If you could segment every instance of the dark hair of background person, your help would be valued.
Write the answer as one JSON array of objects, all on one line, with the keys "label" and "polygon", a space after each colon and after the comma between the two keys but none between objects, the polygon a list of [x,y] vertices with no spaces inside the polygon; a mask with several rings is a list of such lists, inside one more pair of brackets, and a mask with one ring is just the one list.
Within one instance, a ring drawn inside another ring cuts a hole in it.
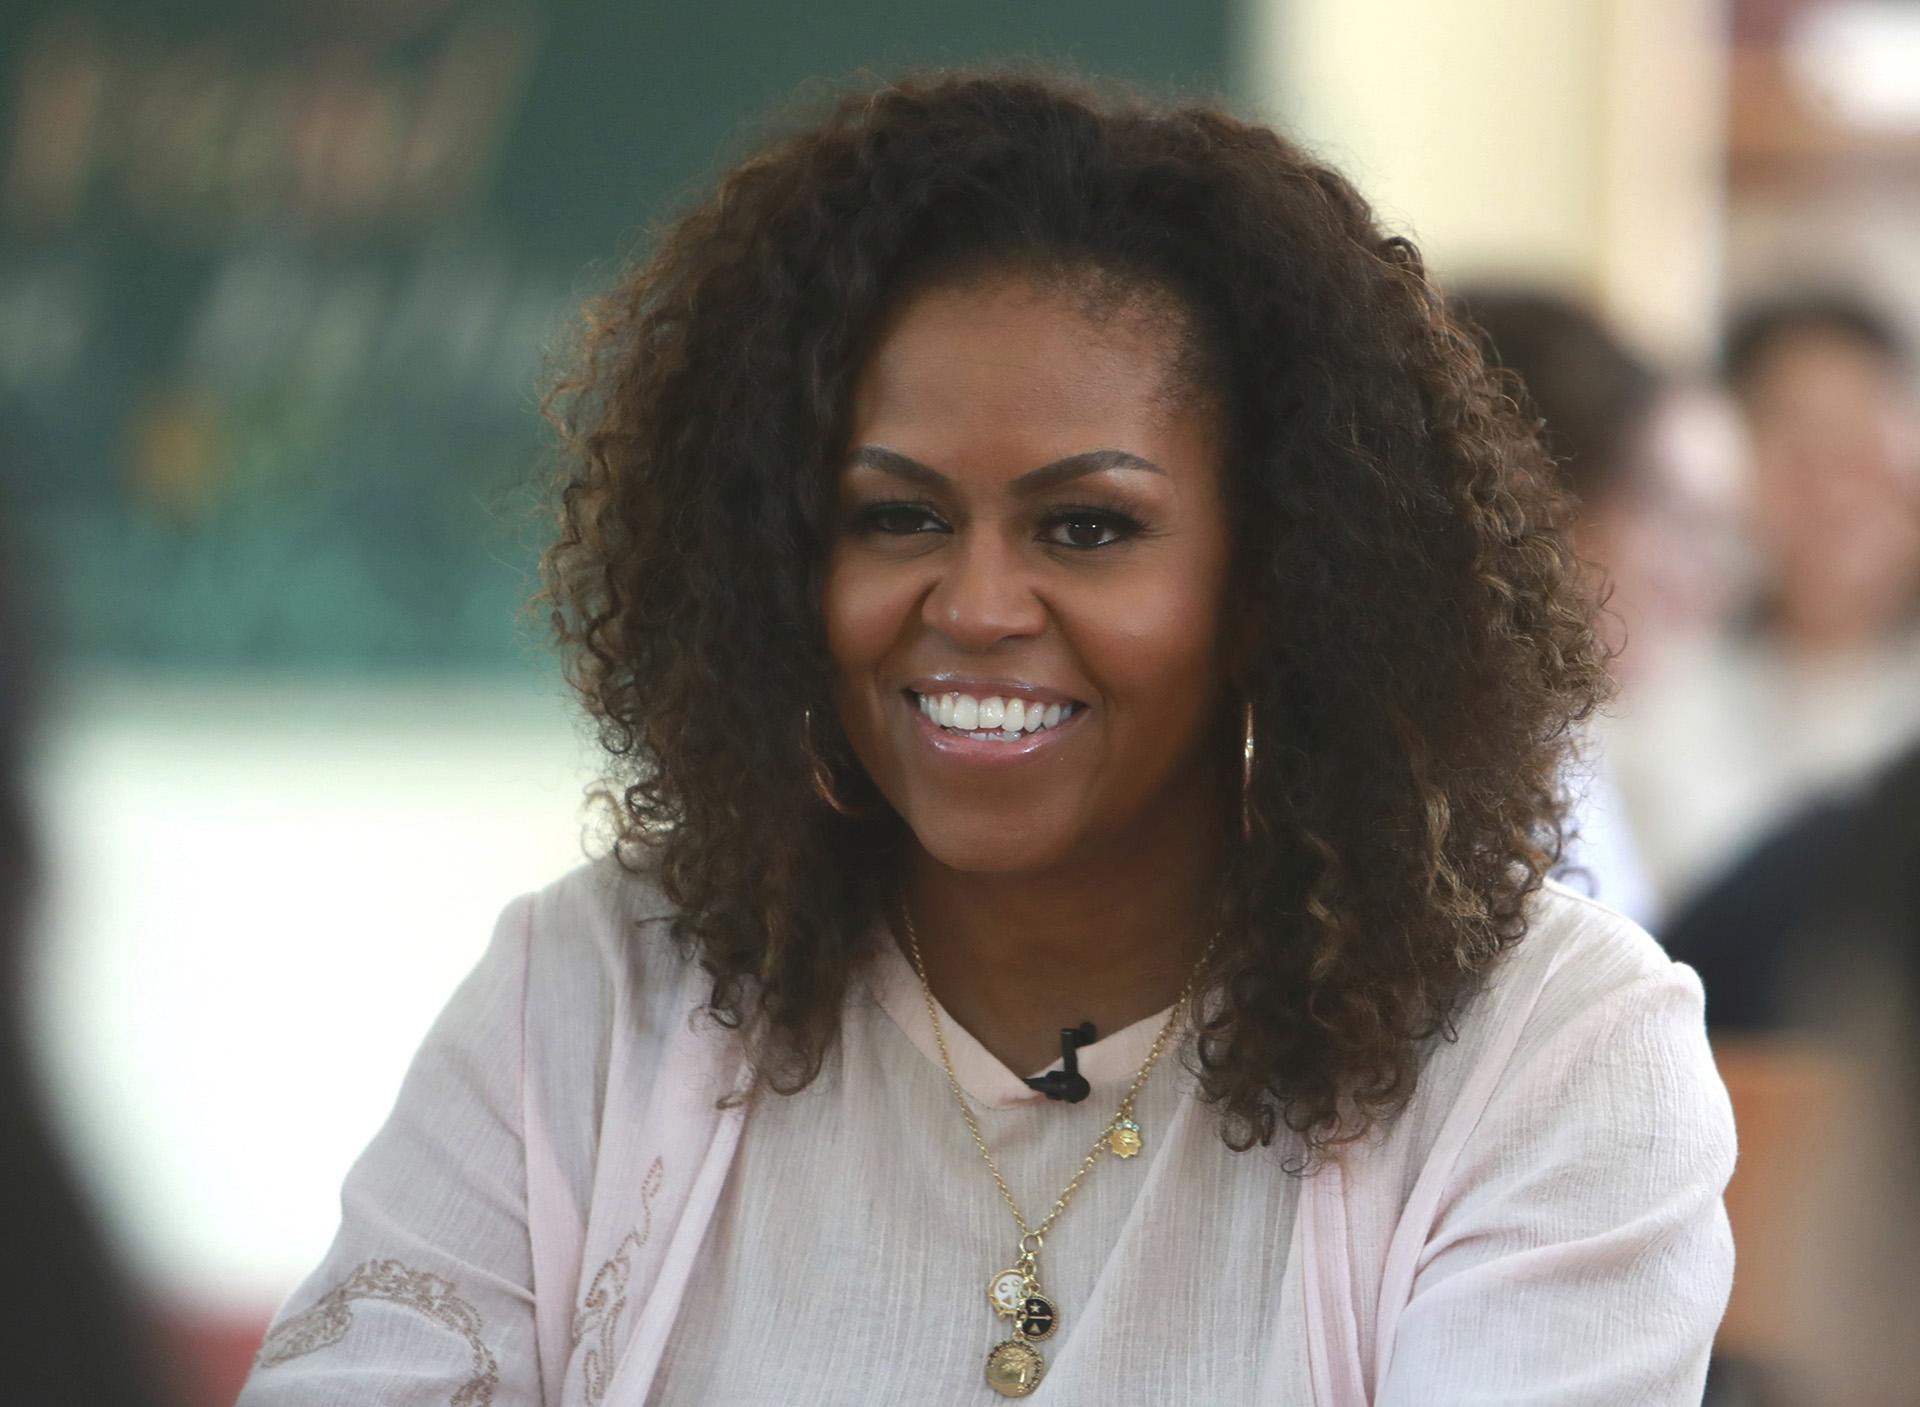
[{"label": "dark hair of background person", "polygon": [[1457,313],[1479,330],[1489,360],[1519,378],[1515,393],[1526,411],[1542,420],[1544,437],[1569,490],[1583,505],[1596,503],[1629,478],[1637,465],[1638,444],[1664,384],[1655,369],[1627,348],[1593,314],[1569,300],[1546,292],[1488,287],[1460,290],[1452,300]]},{"label": "dark hair of background person", "polygon": [[0,1397],[11,1407],[94,1407],[162,1407],[153,1360],[137,1325],[132,1302],[54,1135],[29,1042],[25,1001],[26,949],[35,870],[34,847],[25,791],[26,749],[33,688],[28,608],[19,594],[18,561],[4,500],[0,500],[0,1199],[6,1207],[5,1291],[0,1293]]},{"label": "dark hair of background person", "polygon": [[1797,292],[1757,301],[1742,309],[1729,323],[1722,349],[1722,375],[1735,394],[1742,394],[1771,351],[1792,337],[1813,334],[1835,337],[1853,345],[1892,368],[1903,369],[1908,365],[1909,350],[1894,323],[1871,305],[1844,292]]},{"label": "dark hair of background person", "polygon": [[[679,911],[675,935],[712,976],[711,1009],[750,1030],[757,1079],[781,1093],[807,1085],[836,1034],[844,990],[891,895],[905,827],[884,805],[862,822],[832,812],[811,789],[802,711],[812,710],[822,759],[848,795],[868,785],[834,716],[820,603],[850,389],[880,318],[916,287],[1007,270],[1111,309],[1125,287],[1172,291],[1190,317],[1166,333],[1191,390],[1223,405],[1241,660],[1231,684],[1252,705],[1257,748],[1243,836],[1239,795],[1221,801],[1233,837],[1198,1046],[1201,1086],[1234,1149],[1272,1142],[1281,1122],[1305,1134],[1309,1155],[1398,1111],[1413,1090],[1419,1043],[1440,1031],[1527,922],[1527,903],[1562,850],[1561,757],[1604,689],[1605,668],[1542,448],[1426,278],[1413,245],[1385,233],[1352,185],[1280,136],[1202,104],[1161,104],[1034,73],[964,72],[899,80],[853,93],[737,164],[589,311],[581,345],[548,397],[561,436],[560,535],[544,561],[544,602],[610,760],[623,863],[652,869]],[[1225,768],[1239,778],[1240,716],[1217,737]]]}]

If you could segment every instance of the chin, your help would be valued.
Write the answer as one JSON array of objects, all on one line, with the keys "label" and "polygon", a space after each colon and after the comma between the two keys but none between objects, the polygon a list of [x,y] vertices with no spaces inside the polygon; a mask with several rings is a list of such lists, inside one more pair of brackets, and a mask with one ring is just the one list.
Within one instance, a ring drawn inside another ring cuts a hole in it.
[{"label": "chin", "polygon": [[1027,828],[1010,828],[992,818],[982,818],[978,823],[921,827],[908,821],[920,846],[936,863],[955,872],[979,874],[1016,874],[1042,871],[1063,860],[1068,847]]}]

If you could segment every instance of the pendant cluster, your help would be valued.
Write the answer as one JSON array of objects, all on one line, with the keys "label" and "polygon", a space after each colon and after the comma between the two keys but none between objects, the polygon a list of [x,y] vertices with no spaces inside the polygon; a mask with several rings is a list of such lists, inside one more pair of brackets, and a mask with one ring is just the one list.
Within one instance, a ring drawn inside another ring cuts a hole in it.
[{"label": "pendant cluster", "polygon": [[1057,1307],[1039,1286],[1035,1255],[1023,1249],[1015,1265],[996,1274],[988,1284],[987,1298],[998,1316],[1011,1322],[1012,1337],[996,1345],[987,1356],[986,1373],[987,1384],[1004,1397],[1024,1397],[1036,1390],[1046,1370],[1045,1360],[1034,1344],[1052,1337],[1060,1325]]},{"label": "pendant cluster", "polygon": [[[1037,1264],[1040,1235],[1024,1235],[1014,1266],[994,1274],[987,1287],[987,1299],[997,1315],[1011,1323],[1012,1337],[998,1343],[988,1354],[985,1379],[995,1392],[1008,1397],[1024,1397],[1036,1390],[1046,1370],[1045,1358],[1034,1345],[1053,1336],[1059,1328],[1060,1314],[1055,1302],[1040,1287]],[[1106,1150],[1125,1160],[1141,1153],[1144,1143],[1141,1126],[1131,1117],[1131,1092],[1103,1139]],[[1056,1214],[1073,1190],[1072,1184],[1056,1207]]]}]

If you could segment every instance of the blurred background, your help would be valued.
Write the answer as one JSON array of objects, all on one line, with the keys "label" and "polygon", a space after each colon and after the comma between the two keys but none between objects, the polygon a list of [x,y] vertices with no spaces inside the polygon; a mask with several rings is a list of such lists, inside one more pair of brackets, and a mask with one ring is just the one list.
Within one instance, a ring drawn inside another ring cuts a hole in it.
[{"label": "blurred background", "polygon": [[1910,348],[1920,325],[1920,4],[1886,0],[818,0],[806,6],[571,0],[14,0],[0,12],[0,556],[4,697],[27,836],[5,859],[32,882],[5,971],[24,1069],[179,1405],[229,1403],[271,1312],[331,1238],[341,1174],[386,1113],[407,1058],[509,898],[578,862],[593,830],[582,800],[595,764],[526,603],[544,533],[539,373],[573,309],[787,103],[859,71],[1020,55],[1217,97],[1286,129],[1346,171],[1423,250],[1542,416],[1580,508],[1579,547],[1607,573],[1622,696],[1588,738],[1571,881],[1631,913],[1701,972],[1744,1143],[1731,1201],[1742,1265],[1709,1396],[1714,1404],[1911,1401],[1913,1336],[1892,1320],[1915,1246],[1912,1001],[1920,920],[1920,422]]}]

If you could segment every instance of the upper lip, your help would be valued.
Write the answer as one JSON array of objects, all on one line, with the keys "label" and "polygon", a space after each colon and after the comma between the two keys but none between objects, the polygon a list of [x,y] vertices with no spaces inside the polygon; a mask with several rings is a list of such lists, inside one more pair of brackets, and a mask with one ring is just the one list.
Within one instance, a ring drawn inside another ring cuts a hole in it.
[{"label": "upper lip", "polygon": [[1013,698],[1050,704],[1084,706],[1081,700],[1058,690],[1023,680],[962,675],[955,673],[940,673],[909,680],[904,687],[913,693],[935,697],[948,693],[963,694],[979,699],[992,697]]}]

